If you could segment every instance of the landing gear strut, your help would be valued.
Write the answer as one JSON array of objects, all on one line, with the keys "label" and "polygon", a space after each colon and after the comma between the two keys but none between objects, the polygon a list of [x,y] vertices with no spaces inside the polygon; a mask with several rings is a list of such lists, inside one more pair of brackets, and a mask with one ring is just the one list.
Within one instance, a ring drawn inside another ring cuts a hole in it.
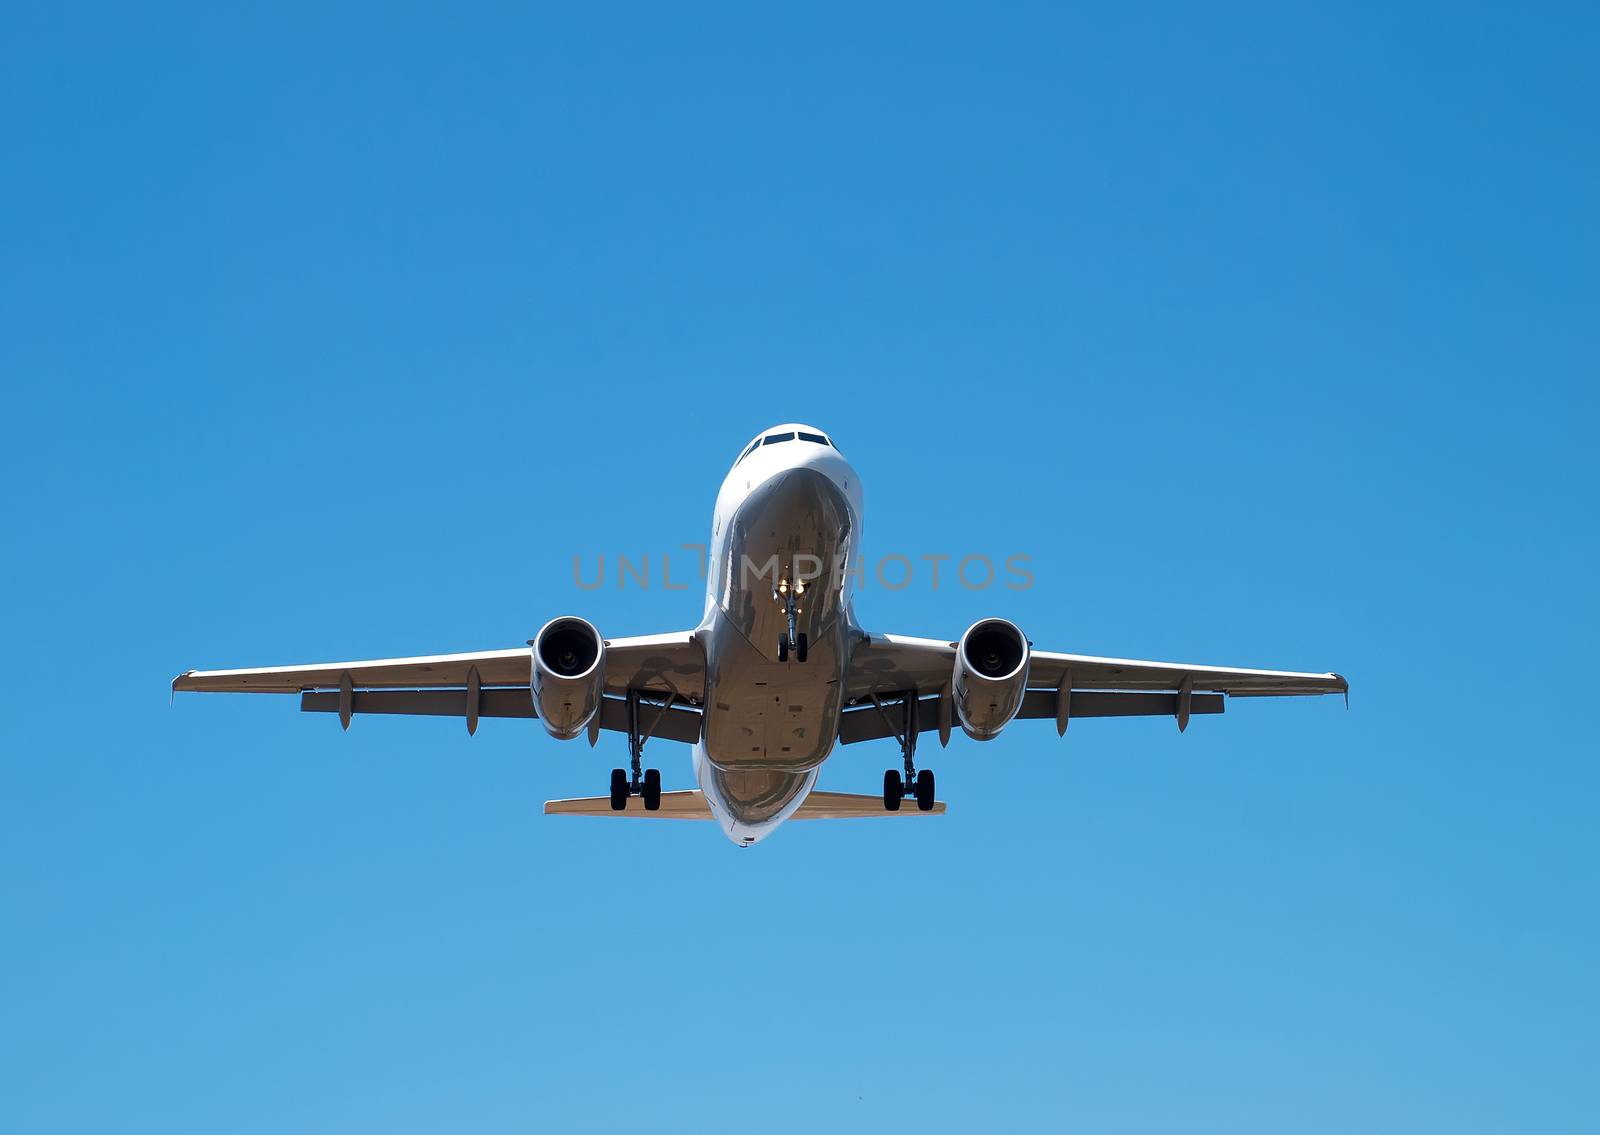
[{"label": "landing gear strut", "polygon": [[919,771],[915,768],[914,757],[918,732],[918,701],[915,691],[908,691],[902,698],[900,707],[901,717],[898,729],[888,711],[875,695],[870,695],[875,706],[889,723],[902,749],[904,772],[893,769],[886,770],[883,781],[883,800],[885,809],[892,812],[899,810],[903,799],[914,796],[919,811],[928,812],[934,808],[936,790],[934,773],[930,770]]},{"label": "landing gear strut", "polygon": [[792,649],[796,662],[803,663],[807,661],[808,645],[806,633],[797,633],[797,617],[800,612],[797,601],[799,596],[804,594],[805,586],[804,581],[797,581],[791,586],[786,578],[779,581],[774,590],[774,597],[783,603],[787,624],[787,634],[780,635],[778,645],[778,662],[787,662]]},{"label": "landing gear strut", "polygon": [[630,689],[627,694],[627,729],[631,771],[618,768],[612,770],[610,781],[610,808],[614,811],[625,811],[630,796],[641,796],[646,811],[659,811],[661,802],[661,777],[659,769],[642,769],[642,753],[644,744],[677,698],[669,698],[648,731],[640,732],[640,692]]}]

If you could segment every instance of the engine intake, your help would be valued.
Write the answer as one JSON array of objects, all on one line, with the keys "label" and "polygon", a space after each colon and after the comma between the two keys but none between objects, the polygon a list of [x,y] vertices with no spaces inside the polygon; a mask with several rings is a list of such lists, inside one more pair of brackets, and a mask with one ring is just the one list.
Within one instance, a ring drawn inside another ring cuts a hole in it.
[{"label": "engine intake", "polygon": [[976,740],[992,740],[1020,711],[1026,688],[1031,655],[1029,642],[1015,625],[1003,619],[988,619],[976,623],[967,630],[958,644],[953,679],[953,702],[962,730]]},{"label": "engine intake", "polygon": [[558,739],[567,740],[580,736],[600,709],[604,685],[604,642],[596,628],[586,620],[576,617],[560,617],[546,624],[533,640],[532,695],[538,717],[549,734]]}]

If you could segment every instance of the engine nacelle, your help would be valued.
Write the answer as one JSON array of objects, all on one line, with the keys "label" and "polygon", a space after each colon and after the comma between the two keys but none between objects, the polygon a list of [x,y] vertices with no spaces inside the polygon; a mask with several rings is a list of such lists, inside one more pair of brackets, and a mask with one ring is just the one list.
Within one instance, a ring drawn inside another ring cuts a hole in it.
[{"label": "engine nacelle", "polygon": [[584,619],[569,616],[553,619],[539,631],[532,645],[532,695],[537,715],[548,733],[557,739],[570,740],[582,734],[601,707],[604,678],[604,642],[596,628]]},{"label": "engine nacelle", "polygon": [[1003,619],[987,619],[974,624],[964,634],[958,644],[952,686],[954,707],[963,732],[977,740],[991,740],[1019,713],[1026,689],[1031,656],[1030,643],[1015,625]]}]

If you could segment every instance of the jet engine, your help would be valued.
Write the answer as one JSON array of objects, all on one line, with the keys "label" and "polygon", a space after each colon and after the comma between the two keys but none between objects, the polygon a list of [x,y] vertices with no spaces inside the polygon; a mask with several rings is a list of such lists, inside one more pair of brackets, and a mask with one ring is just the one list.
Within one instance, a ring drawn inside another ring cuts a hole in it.
[{"label": "jet engine", "polygon": [[1031,655],[1029,642],[1015,625],[1003,619],[988,619],[976,623],[965,632],[957,646],[952,689],[954,705],[961,727],[968,736],[979,741],[993,739],[1015,717],[1021,706],[1026,689]]},{"label": "jet engine", "polygon": [[537,714],[547,732],[556,739],[569,740],[582,734],[601,706],[604,678],[604,642],[596,628],[584,619],[573,617],[559,617],[546,624],[532,642],[532,696]]}]

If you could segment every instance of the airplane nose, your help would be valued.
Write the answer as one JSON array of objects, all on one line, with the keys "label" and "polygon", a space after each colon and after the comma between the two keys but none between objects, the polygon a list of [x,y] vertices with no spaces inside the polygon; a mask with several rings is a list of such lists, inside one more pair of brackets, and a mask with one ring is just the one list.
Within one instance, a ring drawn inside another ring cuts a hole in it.
[{"label": "airplane nose", "polygon": [[818,511],[844,511],[847,507],[846,495],[838,483],[823,470],[806,467],[789,470],[774,477],[753,494],[750,502],[763,512],[788,515]]}]

